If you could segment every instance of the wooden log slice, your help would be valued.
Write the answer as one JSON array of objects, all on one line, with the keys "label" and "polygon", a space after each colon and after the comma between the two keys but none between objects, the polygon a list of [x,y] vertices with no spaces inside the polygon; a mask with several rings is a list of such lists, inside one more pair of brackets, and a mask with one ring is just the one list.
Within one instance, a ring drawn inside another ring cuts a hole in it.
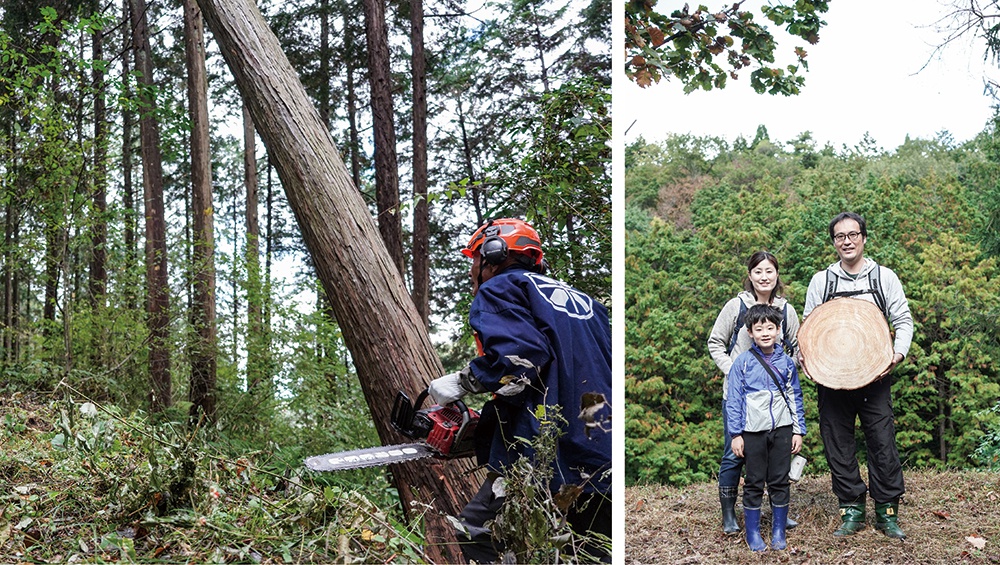
[{"label": "wooden log slice", "polygon": [[882,313],[876,305],[865,300],[850,298],[838,298],[825,303],[813,309],[800,328],[798,335],[798,342],[804,361],[804,371],[812,380],[829,388],[849,390],[858,389],[872,382],[889,367],[894,355],[889,327]]}]

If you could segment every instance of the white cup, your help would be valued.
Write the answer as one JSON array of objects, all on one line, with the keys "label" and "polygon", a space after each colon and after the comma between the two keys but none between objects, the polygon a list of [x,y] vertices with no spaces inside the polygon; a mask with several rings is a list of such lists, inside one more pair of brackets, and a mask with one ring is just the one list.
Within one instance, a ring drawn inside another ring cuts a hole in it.
[{"label": "white cup", "polygon": [[792,481],[798,481],[801,477],[804,467],[807,462],[805,458],[799,455],[796,455],[792,457],[789,473],[789,479]]}]

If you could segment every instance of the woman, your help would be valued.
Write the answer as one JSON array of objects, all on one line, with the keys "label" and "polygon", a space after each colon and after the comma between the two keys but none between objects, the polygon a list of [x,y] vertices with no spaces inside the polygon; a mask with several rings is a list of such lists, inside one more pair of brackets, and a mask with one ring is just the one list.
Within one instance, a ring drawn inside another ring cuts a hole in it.
[{"label": "woman", "polygon": [[[797,335],[799,321],[795,310],[781,294],[784,285],[780,282],[778,262],[774,255],[766,251],[757,251],[747,261],[747,276],[744,282],[744,290],[726,303],[716,320],[708,340],[708,349],[714,361],[723,374],[723,405],[727,392],[727,377],[734,359],[740,354],[750,349],[752,341],[745,328],[744,319],[746,310],[755,304],[770,304],[783,313],[783,321],[780,330],[784,352],[792,359],[797,359]],[[724,532],[728,535],[737,534],[740,530],[736,517],[735,507],[744,460],[735,456],[731,448],[731,439],[725,431],[727,427],[726,412],[722,409],[724,446],[719,475],[719,495],[723,518]],[[787,528],[792,528],[798,524],[788,517]]]}]

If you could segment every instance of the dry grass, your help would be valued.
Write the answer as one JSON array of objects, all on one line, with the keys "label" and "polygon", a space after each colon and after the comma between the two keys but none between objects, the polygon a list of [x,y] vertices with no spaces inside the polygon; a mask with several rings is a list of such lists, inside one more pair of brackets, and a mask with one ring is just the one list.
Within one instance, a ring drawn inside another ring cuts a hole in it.
[{"label": "dry grass", "polygon": [[[907,493],[900,505],[900,525],[908,537],[905,541],[891,540],[874,529],[874,508],[870,499],[867,506],[869,528],[849,538],[835,538],[832,533],[840,522],[836,500],[831,491],[829,476],[808,476],[792,486],[791,514],[800,524],[788,533],[788,550],[753,554],[743,541],[743,535],[726,536],[722,533],[717,484],[707,483],[687,487],[639,486],[626,489],[626,564],[756,564],[763,563],[868,565],[884,564],[1000,563],[1000,472],[905,472]],[[761,527],[767,542],[770,530],[769,511],[765,509]],[[742,506],[738,502],[737,511],[742,526]],[[979,550],[975,545],[985,540],[985,546]]]}]

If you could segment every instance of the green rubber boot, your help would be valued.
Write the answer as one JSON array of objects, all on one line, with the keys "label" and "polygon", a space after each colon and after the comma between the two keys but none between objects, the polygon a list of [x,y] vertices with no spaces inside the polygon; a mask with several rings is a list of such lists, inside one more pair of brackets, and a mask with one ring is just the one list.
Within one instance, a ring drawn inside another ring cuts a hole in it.
[{"label": "green rubber boot", "polygon": [[876,519],[876,529],[883,532],[887,537],[895,539],[905,539],[905,534],[898,525],[897,521],[898,515],[898,500],[885,503],[875,503]]},{"label": "green rubber boot", "polygon": [[832,535],[840,537],[852,535],[865,528],[866,522],[865,501],[858,502],[860,503],[845,504],[841,503],[839,507],[842,523],[840,527]]}]

